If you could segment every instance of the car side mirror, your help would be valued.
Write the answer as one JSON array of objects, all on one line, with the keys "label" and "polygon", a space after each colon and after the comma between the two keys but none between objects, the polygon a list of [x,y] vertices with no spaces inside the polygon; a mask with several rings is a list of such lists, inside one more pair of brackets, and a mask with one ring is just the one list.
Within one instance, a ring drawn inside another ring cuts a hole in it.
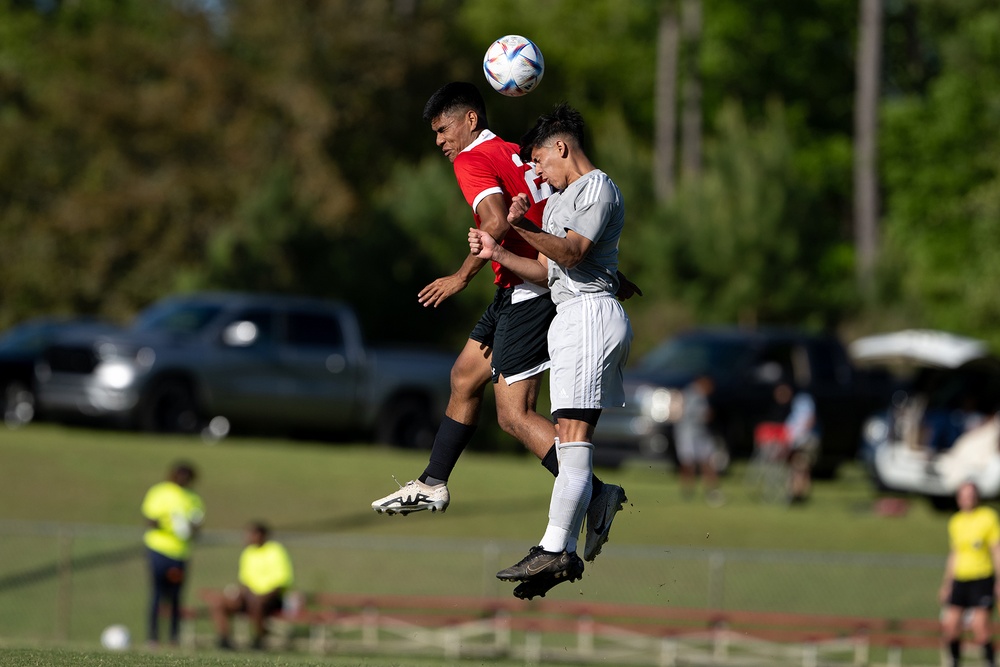
[{"label": "car side mirror", "polygon": [[243,320],[233,322],[226,326],[222,334],[222,340],[225,345],[233,347],[248,347],[254,344],[257,340],[259,336],[259,330],[256,324],[250,321]]}]

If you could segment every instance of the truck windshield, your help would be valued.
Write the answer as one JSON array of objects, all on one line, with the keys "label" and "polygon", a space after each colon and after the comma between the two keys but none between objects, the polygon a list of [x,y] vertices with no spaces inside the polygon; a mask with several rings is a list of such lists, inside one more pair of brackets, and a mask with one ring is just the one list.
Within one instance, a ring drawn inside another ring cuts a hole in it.
[{"label": "truck windshield", "polygon": [[676,338],[663,343],[645,356],[638,366],[641,371],[662,371],[695,375],[704,374],[719,375],[731,372],[748,352],[746,344],[738,341],[699,339],[693,338]]},{"label": "truck windshield", "polygon": [[158,306],[140,315],[133,327],[135,331],[160,331],[178,334],[189,334],[199,332],[221,312],[222,308],[217,305],[207,304],[172,303]]}]

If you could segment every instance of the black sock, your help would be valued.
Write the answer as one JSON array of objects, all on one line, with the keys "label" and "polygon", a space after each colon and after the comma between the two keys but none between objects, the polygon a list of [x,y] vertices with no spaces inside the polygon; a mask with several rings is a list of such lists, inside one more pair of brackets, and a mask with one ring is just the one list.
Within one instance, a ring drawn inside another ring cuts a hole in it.
[{"label": "black sock", "polygon": [[419,480],[426,483],[428,477],[436,478],[443,481],[447,481],[461,454],[471,440],[476,429],[476,425],[466,425],[445,416],[437,432],[432,448],[428,464]]},{"label": "black sock", "polygon": [[957,666],[959,664],[961,656],[961,639],[956,639],[949,642],[949,652],[953,662],[953,665]]},{"label": "black sock", "polygon": [[992,641],[988,641],[983,644],[983,652],[984,658],[986,662],[989,667],[995,667],[995,658],[994,645]]},{"label": "black sock", "polygon": [[[542,466],[546,468],[554,477],[558,475],[558,464],[556,446],[553,444],[541,460]],[[593,488],[592,497],[597,495],[603,487],[603,483],[596,475],[592,475],[592,482]]]}]

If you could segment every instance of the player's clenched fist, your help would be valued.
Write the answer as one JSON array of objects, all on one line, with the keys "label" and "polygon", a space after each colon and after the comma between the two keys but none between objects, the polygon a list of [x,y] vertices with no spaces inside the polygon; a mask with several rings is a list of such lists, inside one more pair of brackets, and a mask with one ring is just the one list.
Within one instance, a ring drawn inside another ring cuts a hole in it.
[{"label": "player's clenched fist", "polygon": [[475,228],[470,228],[468,237],[471,254],[481,259],[492,259],[497,248],[497,244],[490,234],[479,229]]},{"label": "player's clenched fist", "polygon": [[527,212],[530,206],[530,202],[524,193],[518,193],[512,200],[507,219],[508,223],[515,224],[523,218]]}]

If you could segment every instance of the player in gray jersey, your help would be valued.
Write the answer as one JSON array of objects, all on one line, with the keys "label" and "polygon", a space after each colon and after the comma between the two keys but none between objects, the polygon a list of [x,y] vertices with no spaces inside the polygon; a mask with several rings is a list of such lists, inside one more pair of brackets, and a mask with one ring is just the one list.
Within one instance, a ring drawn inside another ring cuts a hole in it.
[{"label": "player in gray jersey", "polygon": [[575,266],[564,266],[556,262],[548,262],[548,281],[554,303],[559,304],[582,294],[615,294],[617,290],[618,242],[624,223],[624,206],[619,189],[604,172],[594,169],[567,186],[565,190],[554,194],[550,200],[551,212],[542,220],[546,233],[565,239],[570,230],[592,241],[590,249]]},{"label": "player in gray jersey", "polygon": [[[629,320],[615,294],[618,287],[618,245],[624,224],[624,205],[620,191],[607,175],[593,165],[583,150],[584,124],[580,113],[564,104],[540,119],[522,142],[522,160],[529,152],[538,176],[556,190],[545,207],[542,230],[523,220],[531,202],[519,195],[511,204],[508,221],[539,254],[538,260],[516,256],[497,245],[487,232],[469,229],[470,251],[480,258],[494,260],[529,281],[548,285],[558,311],[547,332],[551,363],[550,400],[556,428],[559,469],[551,495],[548,525],[542,538],[520,562],[496,574],[502,580],[523,582],[514,590],[517,597],[528,598],[543,594],[556,584],[582,577],[583,563],[575,551],[592,492],[593,448],[592,435],[603,408],[624,405],[622,374],[633,336]],[[603,517],[587,517],[588,522],[601,522]],[[600,532],[601,525],[587,527]]]}]

